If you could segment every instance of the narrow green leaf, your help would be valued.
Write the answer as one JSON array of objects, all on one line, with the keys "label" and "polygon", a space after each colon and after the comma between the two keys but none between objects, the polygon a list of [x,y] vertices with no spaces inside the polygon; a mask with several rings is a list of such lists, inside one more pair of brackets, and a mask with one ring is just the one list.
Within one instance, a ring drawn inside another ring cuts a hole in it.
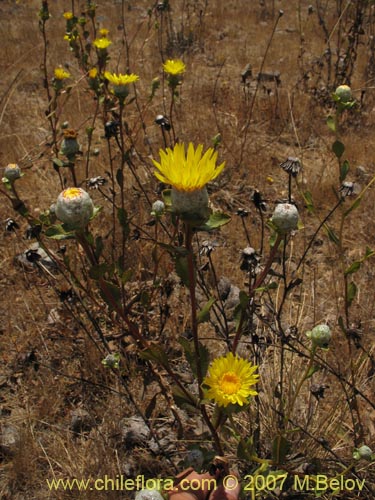
[{"label": "narrow green leaf", "polygon": [[333,143],[332,148],[332,149],[337,158],[340,159],[343,154],[345,150],[345,147],[343,143],[337,140]]},{"label": "narrow green leaf", "polygon": [[108,304],[110,308],[114,309],[116,307],[121,307],[121,292],[120,288],[110,282],[105,280],[100,280],[100,294],[104,301]]},{"label": "narrow green leaf", "polygon": [[175,270],[177,274],[185,286],[188,287],[190,283],[189,278],[189,271],[188,260],[186,256],[176,256],[174,260],[175,262]]},{"label": "narrow green leaf", "polygon": [[118,169],[116,173],[116,180],[121,189],[123,185],[124,176],[123,178],[123,173],[122,169]]},{"label": "narrow green leaf", "polygon": [[272,455],[273,461],[279,464],[281,464],[285,462],[285,460],[290,448],[290,444],[286,439],[285,437],[280,435],[281,436],[276,436],[276,437],[273,442],[272,451]]},{"label": "narrow green leaf", "polygon": [[366,250],[364,259],[366,260],[367,259],[375,254],[375,251],[370,249],[370,248],[366,246]]},{"label": "narrow green leaf", "polygon": [[337,245],[339,243],[339,239],[337,235],[336,234],[333,229],[328,226],[325,226],[325,228],[327,232],[328,236],[331,241]]},{"label": "narrow green leaf", "polygon": [[196,230],[201,231],[210,231],[218,228],[230,222],[231,218],[230,216],[224,213],[218,212],[216,212],[211,214],[209,218],[205,224],[197,227]]},{"label": "narrow green leaf", "polygon": [[307,191],[303,194],[306,205],[307,210],[311,213],[314,209],[314,205],[311,192]]},{"label": "narrow green leaf", "polygon": [[347,294],[347,303],[348,307],[350,307],[353,301],[356,296],[357,292],[357,287],[355,283],[354,282],[350,282],[348,285]]},{"label": "narrow green leaf", "polygon": [[[179,342],[184,350],[185,356],[188,362],[195,377],[197,377],[197,358],[193,341],[190,341],[184,337],[180,337]],[[209,349],[200,342],[198,342],[199,347],[200,367],[202,376],[205,376],[207,372],[209,364]]]},{"label": "narrow green leaf", "polygon": [[139,353],[140,357],[143,359],[160,363],[163,366],[168,368],[169,364],[168,356],[160,345],[154,345],[144,350]]},{"label": "narrow green leaf", "polygon": [[101,236],[97,236],[95,240],[95,255],[98,260],[102,254],[104,247],[103,239]]},{"label": "narrow green leaf", "polygon": [[186,408],[190,409],[194,408],[194,409],[198,408],[199,404],[198,400],[192,395],[187,391],[189,396],[187,396],[181,388],[177,386],[173,386],[172,388],[172,392],[173,398],[177,406],[182,409],[186,409]]},{"label": "narrow green leaf", "polygon": [[131,269],[130,269],[123,271],[123,272],[120,277],[122,284],[124,284],[124,285],[131,279],[133,275],[133,270]]},{"label": "narrow green leaf", "polygon": [[359,196],[358,197],[352,204],[344,213],[344,217],[345,217],[351,213],[351,211],[355,210],[360,204],[362,200],[362,198],[363,197]]},{"label": "narrow green leaf", "polygon": [[210,317],[210,310],[216,300],[214,297],[213,297],[208,300],[208,301],[204,306],[198,313],[197,318],[198,323],[202,323],[208,321]]},{"label": "narrow green leaf", "polygon": [[342,183],[345,179],[349,171],[350,167],[348,160],[344,160],[340,168],[340,180]]},{"label": "narrow green leaf", "polygon": [[305,380],[306,380],[312,377],[314,374],[315,373],[320,370],[320,366],[316,365],[313,365],[309,370],[307,374],[306,375]]},{"label": "narrow green leaf", "polygon": [[359,261],[355,261],[344,271],[344,275],[346,276],[350,274],[352,274],[356,272],[360,269],[361,265],[361,262]]},{"label": "narrow green leaf", "polygon": [[333,116],[329,115],[326,122],[328,127],[331,131],[336,132],[336,124],[335,120]]},{"label": "narrow green leaf", "polygon": [[104,276],[105,274],[111,270],[111,266],[109,264],[103,263],[101,264],[95,265],[90,268],[89,273],[90,278],[95,279],[93,280],[98,280]]},{"label": "narrow green leaf", "polygon": [[238,444],[237,451],[237,457],[241,460],[251,461],[251,457],[255,454],[255,451],[252,438],[241,438]]},{"label": "narrow green leaf", "polygon": [[128,220],[128,215],[125,209],[121,208],[119,208],[117,212],[118,219],[121,226],[125,239],[127,239],[130,233],[129,221]]},{"label": "narrow green leaf", "polygon": [[339,316],[338,321],[338,323],[343,333],[346,335],[347,332],[344,324],[344,320],[343,320],[342,316]]},{"label": "narrow green leaf", "polygon": [[63,227],[63,225],[54,225],[49,228],[45,231],[45,235],[49,238],[57,240],[75,239],[75,234],[72,232],[66,232]]}]

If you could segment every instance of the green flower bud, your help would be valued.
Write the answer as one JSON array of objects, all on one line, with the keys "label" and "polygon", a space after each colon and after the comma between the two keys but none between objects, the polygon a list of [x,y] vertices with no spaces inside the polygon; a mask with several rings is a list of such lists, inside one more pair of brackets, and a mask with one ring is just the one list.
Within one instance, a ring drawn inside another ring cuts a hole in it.
[{"label": "green flower bud", "polygon": [[206,221],[209,216],[209,209],[208,205],[209,199],[206,187],[192,191],[180,191],[173,187],[172,186],[171,193],[172,209],[174,213],[188,220],[196,219]]},{"label": "green flower bud", "polygon": [[21,177],[21,170],[18,164],[9,164],[5,167],[4,172],[4,176],[9,182],[13,182]]},{"label": "green flower bud", "polygon": [[75,226],[78,228],[82,228],[86,227],[94,211],[94,205],[88,193],[80,188],[72,187],[74,188],[68,188],[61,192],[57,199],[55,210],[56,216],[64,223]]},{"label": "green flower bud", "polygon": [[110,368],[114,368],[118,369],[119,367],[120,356],[119,353],[114,353],[116,354],[108,354],[105,359],[102,360],[102,363],[105,367]]},{"label": "green flower bud", "polygon": [[353,454],[353,458],[357,460],[363,459],[366,460],[371,461],[375,458],[372,451],[368,446],[364,445],[359,448],[354,450]]},{"label": "green flower bud", "polygon": [[311,340],[314,347],[320,347],[324,349],[327,349],[331,339],[332,335],[329,326],[325,324],[315,326],[312,330],[307,332],[306,334]]},{"label": "green flower bud", "polygon": [[347,103],[353,101],[351,88],[347,85],[341,85],[336,88],[336,89],[335,93],[342,103]]},{"label": "green flower bud", "polygon": [[277,204],[272,216],[271,221],[276,228],[277,231],[282,234],[290,232],[298,228],[298,223],[299,215],[298,210],[295,205],[288,203]]},{"label": "green flower bud", "polygon": [[163,201],[159,200],[158,200],[153,203],[152,208],[151,215],[156,216],[154,217],[159,217],[163,214],[165,209],[165,205]]},{"label": "green flower bud", "polygon": [[77,140],[77,133],[72,129],[67,129],[63,130],[64,136],[63,140],[61,144],[60,153],[64,155],[70,159],[74,159],[75,155],[80,152],[80,146]]}]

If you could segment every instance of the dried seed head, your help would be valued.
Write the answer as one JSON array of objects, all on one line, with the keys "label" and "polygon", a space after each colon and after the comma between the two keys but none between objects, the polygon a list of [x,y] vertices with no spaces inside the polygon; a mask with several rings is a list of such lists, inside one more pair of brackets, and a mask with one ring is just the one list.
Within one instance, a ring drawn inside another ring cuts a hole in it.
[{"label": "dried seed head", "polygon": [[339,190],[340,193],[343,198],[350,196],[352,196],[354,193],[355,186],[353,182],[345,181],[344,181],[341,186]]},{"label": "dried seed head", "polygon": [[282,162],[279,166],[290,175],[294,177],[296,177],[301,170],[302,168],[299,158],[295,157],[288,157],[286,161]]}]

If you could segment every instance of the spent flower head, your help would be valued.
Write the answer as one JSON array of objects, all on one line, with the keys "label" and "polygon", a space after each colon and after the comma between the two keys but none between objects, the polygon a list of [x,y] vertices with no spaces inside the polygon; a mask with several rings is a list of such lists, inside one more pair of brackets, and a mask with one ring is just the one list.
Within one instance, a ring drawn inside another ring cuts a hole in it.
[{"label": "spent flower head", "polygon": [[359,448],[355,448],[353,454],[353,458],[356,460],[365,459],[363,460],[371,461],[375,460],[375,455],[372,450],[371,448],[366,445],[364,445]]},{"label": "spent flower head", "polygon": [[300,171],[302,167],[299,158],[295,157],[288,157],[285,161],[280,164],[280,167],[290,175],[294,177],[296,177]]},{"label": "spent flower head", "polygon": [[13,183],[13,182],[21,177],[21,170],[18,164],[14,163],[10,163],[5,167],[4,172],[4,178],[11,183]]},{"label": "spent flower head", "polygon": [[220,406],[226,407],[229,405],[237,405],[242,406],[248,403],[250,397],[259,394],[252,388],[258,381],[259,375],[255,373],[258,367],[247,360],[233,355],[231,352],[226,355],[215,359],[209,366],[208,375],[204,378],[203,384],[209,388],[205,392],[205,397],[213,400]]}]

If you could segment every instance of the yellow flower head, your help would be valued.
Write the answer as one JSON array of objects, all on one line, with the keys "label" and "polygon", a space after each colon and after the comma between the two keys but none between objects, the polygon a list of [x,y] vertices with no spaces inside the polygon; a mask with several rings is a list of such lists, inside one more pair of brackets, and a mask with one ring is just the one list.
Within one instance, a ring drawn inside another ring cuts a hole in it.
[{"label": "yellow flower head", "polygon": [[64,40],[68,41],[69,42],[75,41],[79,36],[78,34],[68,33],[67,32],[64,36]]},{"label": "yellow flower head", "polygon": [[69,78],[71,76],[69,72],[60,67],[54,69],[54,78],[57,80],[61,80],[59,81]]},{"label": "yellow flower head", "polygon": [[204,379],[203,384],[209,387],[205,392],[205,397],[209,399],[213,399],[218,405],[226,407],[230,404],[237,404],[242,406],[248,402],[249,396],[253,396],[258,394],[256,390],[250,388],[258,382],[259,375],[254,373],[259,368],[245,359],[234,356],[231,352],[226,355],[216,359],[211,363],[208,374]]},{"label": "yellow flower head", "polygon": [[126,74],[124,75],[120,73],[120,74],[111,73],[107,71],[105,71],[104,75],[107,80],[111,83],[116,86],[121,86],[128,85],[135,82],[139,80],[139,76],[135,74]]},{"label": "yellow flower head", "polygon": [[63,13],[63,17],[67,20],[71,20],[74,17],[72,12],[68,11]]},{"label": "yellow flower head", "polygon": [[72,187],[73,188],[68,188],[63,191],[62,193],[62,197],[68,199],[73,199],[82,196],[82,191],[80,188]]},{"label": "yellow flower head", "polygon": [[182,60],[168,60],[163,64],[163,68],[165,72],[171,75],[178,75],[184,73],[186,69],[186,67]]},{"label": "yellow flower head", "polygon": [[176,190],[181,191],[190,192],[200,190],[209,182],[217,177],[221,172],[225,166],[225,162],[216,167],[217,154],[213,148],[209,148],[202,157],[203,145],[198,145],[195,151],[193,144],[189,142],[187,154],[185,152],[185,145],[181,143],[177,143],[173,150],[167,147],[166,151],[160,150],[160,163],[153,160],[154,165],[158,170],[154,172],[155,176],[162,182],[172,185]]},{"label": "yellow flower head", "polygon": [[89,78],[94,79],[97,77],[98,73],[98,71],[96,67],[95,67],[91,69],[90,69],[88,73]]},{"label": "yellow flower head", "polygon": [[99,30],[99,34],[103,37],[107,37],[108,33],[109,35],[109,30],[105,28],[103,28]]},{"label": "yellow flower head", "polygon": [[95,39],[93,43],[95,47],[101,50],[104,50],[108,48],[112,43],[108,38],[104,37],[97,39]]}]

